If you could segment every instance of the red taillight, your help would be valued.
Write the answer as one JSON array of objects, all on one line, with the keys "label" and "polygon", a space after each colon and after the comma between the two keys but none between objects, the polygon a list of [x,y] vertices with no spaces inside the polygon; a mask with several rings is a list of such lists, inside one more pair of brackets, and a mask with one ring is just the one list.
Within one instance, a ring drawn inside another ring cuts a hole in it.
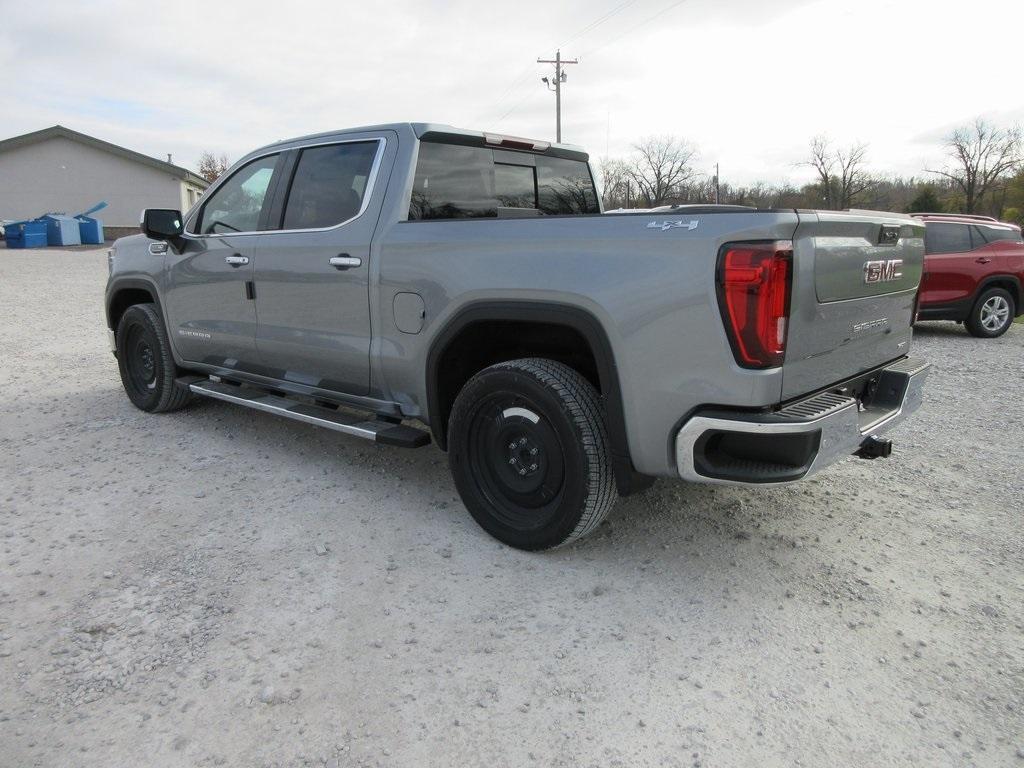
[{"label": "red taillight", "polygon": [[769,242],[735,243],[725,245],[720,252],[718,270],[719,304],[737,364],[748,368],[767,368],[781,365],[784,359],[790,303],[792,263],[792,241],[775,241]]}]

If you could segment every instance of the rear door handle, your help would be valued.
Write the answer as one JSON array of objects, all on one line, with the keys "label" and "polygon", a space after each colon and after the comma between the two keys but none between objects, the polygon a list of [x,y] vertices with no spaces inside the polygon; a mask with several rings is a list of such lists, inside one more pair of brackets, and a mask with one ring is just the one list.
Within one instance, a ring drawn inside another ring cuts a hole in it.
[{"label": "rear door handle", "polygon": [[975,259],[975,262],[981,264],[985,264],[990,263],[991,259],[986,257],[980,257]]},{"label": "rear door handle", "polygon": [[230,265],[234,267],[243,265],[247,265],[249,262],[249,257],[239,255],[234,255],[225,257],[225,262]]},{"label": "rear door handle", "polygon": [[329,259],[329,264],[340,270],[342,270],[361,266],[361,258],[348,256],[343,254]]}]

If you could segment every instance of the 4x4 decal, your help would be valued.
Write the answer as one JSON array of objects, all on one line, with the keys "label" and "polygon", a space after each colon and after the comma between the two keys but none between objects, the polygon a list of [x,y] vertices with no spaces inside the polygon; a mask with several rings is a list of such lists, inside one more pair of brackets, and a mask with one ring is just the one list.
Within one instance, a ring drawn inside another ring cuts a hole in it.
[{"label": "4x4 decal", "polygon": [[683,220],[667,220],[663,222],[652,221],[646,224],[646,228],[651,229],[659,229],[663,232],[673,228],[684,228],[688,230],[693,230],[697,228],[699,224],[699,220],[689,220],[688,222]]}]

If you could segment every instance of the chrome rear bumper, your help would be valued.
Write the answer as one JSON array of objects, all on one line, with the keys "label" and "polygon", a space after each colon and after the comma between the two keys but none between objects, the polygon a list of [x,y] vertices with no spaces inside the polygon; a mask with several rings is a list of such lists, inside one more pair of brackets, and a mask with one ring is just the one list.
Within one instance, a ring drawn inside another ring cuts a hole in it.
[{"label": "chrome rear bumper", "polygon": [[802,479],[857,451],[874,437],[890,429],[919,408],[923,398],[923,386],[931,365],[919,360],[905,358],[878,372],[876,385],[869,404],[865,405],[856,396],[842,392],[842,385],[794,403],[774,412],[754,414],[720,409],[699,412],[684,423],[675,439],[676,461],[679,475],[687,481],[744,485],[780,484]]}]

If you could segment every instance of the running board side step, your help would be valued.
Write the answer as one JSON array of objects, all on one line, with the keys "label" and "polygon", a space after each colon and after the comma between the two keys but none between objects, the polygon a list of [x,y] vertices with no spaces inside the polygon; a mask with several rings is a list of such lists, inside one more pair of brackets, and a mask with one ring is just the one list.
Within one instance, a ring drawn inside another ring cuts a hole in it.
[{"label": "running board side step", "polygon": [[326,407],[301,402],[257,389],[195,377],[183,377],[177,381],[182,386],[187,386],[195,394],[228,402],[388,445],[410,448],[422,447],[430,443],[430,437],[427,432],[410,426],[363,418]]}]

